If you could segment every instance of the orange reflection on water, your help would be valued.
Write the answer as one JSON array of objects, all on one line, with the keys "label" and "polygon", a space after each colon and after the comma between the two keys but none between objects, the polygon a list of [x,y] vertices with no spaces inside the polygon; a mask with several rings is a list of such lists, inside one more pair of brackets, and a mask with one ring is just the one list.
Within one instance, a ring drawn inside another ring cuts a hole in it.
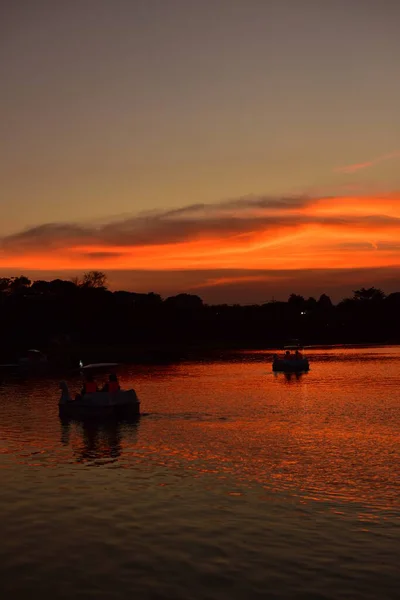
[{"label": "orange reflection on water", "polygon": [[153,369],[157,377],[151,377],[151,368],[128,371],[124,376],[127,385],[134,384],[149,416],[142,417],[139,423],[92,425],[59,421],[56,408],[57,396],[49,394],[49,389],[57,390],[56,381],[4,386],[0,393],[13,401],[0,403],[1,454],[8,459],[4,465],[18,464],[47,466],[60,469],[69,464],[104,467],[115,464],[126,469],[140,469],[152,477],[152,473],[165,473],[164,484],[171,478],[209,477],[216,485],[229,486],[232,493],[258,488],[313,501],[356,504],[382,511],[395,510],[399,503],[399,481],[396,469],[399,457],[399,381],[400,351],[396,349],[335,349],[309,352],[311,371],[298,378],[272,374],[269,353],[244,354],[225,362],[195,363]]}]

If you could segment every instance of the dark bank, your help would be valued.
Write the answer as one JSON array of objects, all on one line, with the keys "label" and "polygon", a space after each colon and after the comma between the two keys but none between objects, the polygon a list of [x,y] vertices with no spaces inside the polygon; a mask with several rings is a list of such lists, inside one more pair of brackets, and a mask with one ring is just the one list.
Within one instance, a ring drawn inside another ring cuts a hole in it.
[{"label": "dark bank", "polygon": [[400,343],[400,292],[385,295],[383,291],[374,287],[355,290],[352,296],[334,305],[326,294],[322,294],[319,299],[305,297],[292,293],[286,302],[274,301],[259,305],[206,305],[199,296],[184,293],[164,299],[154,291],[146,294],[123,291],[109,291],[104,273],[94,271],[85,274],[82,280],[31,281],[25,276],[0,279],[0,327],[7,344],[3,344],[0,352],[1,362],[11,362],[24,355],[28,348],[39,348],[46,353],[54,367],[75,367],[79,361],[111,360],[144,363],[159,363],[199,358],[225,350],[241,348],[274,348],[282,346],[288,338],[297,337],[305,344],[376,343]]}]

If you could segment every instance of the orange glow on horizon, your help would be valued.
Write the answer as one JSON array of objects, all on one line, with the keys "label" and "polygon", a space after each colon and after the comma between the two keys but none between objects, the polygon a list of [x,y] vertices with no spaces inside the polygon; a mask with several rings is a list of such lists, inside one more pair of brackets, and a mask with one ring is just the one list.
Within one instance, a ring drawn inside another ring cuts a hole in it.
[{"label": "orange glow on horizon", "polygon": [[[221,227],[221,231],[210,234],[205,224],[204,230],[193,234],[191,240],[161,243],[155,239],[146,244],[130,245],[108,245],[97,240],[92,243],[82,239],[82,244],[67,239],[64,246],[49,249],[40,247],[40,239],[29,249],[18,248],[18,243],[10,252],[5,247],[0,254],[0,267],[7,268],[42,270],[84,270],[88,269],[139,270],[184,270],[232,268],[239,269],[322,269],[400,266],[400,194],[380,197],[345,197],[314,199],[307,202],[302,206],[267,209],[255,208],[252,212],[253,220],[247,220],[251,206],[238,211],[238,219],[243,218],[243,231],[227,231]],[[263,217],[273,218],[272,225],[263,226]],[[224,214],[218,218],[224,224]],[[55,235],[55,244],[61,245]]]}]

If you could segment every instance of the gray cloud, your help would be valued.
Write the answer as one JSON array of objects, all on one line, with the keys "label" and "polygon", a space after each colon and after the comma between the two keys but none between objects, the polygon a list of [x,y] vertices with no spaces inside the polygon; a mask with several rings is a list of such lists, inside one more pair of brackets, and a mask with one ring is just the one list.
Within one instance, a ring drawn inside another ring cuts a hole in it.
[{"label": "gray cloud", "polygon": [[115,258],[123,256],[123,253],[109,251],[111,252],[104,252],[98,251],[100,252],[87,252],[82,255],[85,257],[96,259],[102,259]]},{"label": "gray cloud", "polygon": [[[313,203],[313,199],[302,197],[275,198],[263,197],[246,197],[213,204],[194,204],[164,211],[154,211],[111,221],[93,226],[76,223],[51,223],[43,224],[3,238],[0,242],[0,248],[7,253],[21,253],[34,250],[54,250],[69,246],[99,246],[103,247],[124,246],[134,246],[175,243],[195,239],[201,236],[213,236],[222,237],[264,231],[272,231],[279,227],[292,228],[309,224],[313,224],[359,228],[373,228],[400,227],[400,219],[383,215],[362,216],[358,215],[334,216],[315,216],[311,214],[302,214],[300,209]],[[110,256],[106,252],[92,254],[98,258]]]},{"label": "gray cloud", "polygon": [[33,249],[37,247],[52,248],[63,247],[67,243],[71,243],[76,242],[78,245],[84,239],[88,241],[95,238],[95,233],[92,229],[73,223],[49,223],[36,226],[9,236],[4,237],[1,241],[1,246],[5,251],[20,248],[24,250]]}]

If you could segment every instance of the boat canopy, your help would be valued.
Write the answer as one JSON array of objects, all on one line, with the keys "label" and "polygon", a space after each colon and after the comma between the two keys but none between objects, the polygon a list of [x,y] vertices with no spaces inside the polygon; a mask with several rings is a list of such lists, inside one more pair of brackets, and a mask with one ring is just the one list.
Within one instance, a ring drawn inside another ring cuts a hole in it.
[{"label": "boat canopy", "polygon": [[303,348],[303,346],[301,345],[285,345],[284,348],[286,350],[302,350]]},{"label": "boat canopy", "polygon": [[118,367],[118,363],[92,363],[94,364],[82,365],[81,365],[80,369],[84,371],[95,370],[107,370],[114,369]]}]

